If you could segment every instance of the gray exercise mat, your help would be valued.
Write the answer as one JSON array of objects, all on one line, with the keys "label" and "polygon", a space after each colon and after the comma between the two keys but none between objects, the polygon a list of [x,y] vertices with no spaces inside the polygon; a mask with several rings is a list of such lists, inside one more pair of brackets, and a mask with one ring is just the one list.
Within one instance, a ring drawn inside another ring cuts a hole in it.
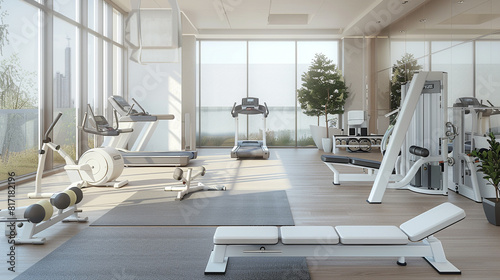
[{"label": "gray exercise mat", "polygon": [[209,191],[192,193],[182,201],[176,201],[170,196],[159,190],[141,190],[108,212],[91,224],[93,226],[203,226],[236,225],[295,225],[285,191],[276,191],[249,193],[230,191]]},{"label": "gray exercise mat", "polygon": [[239,258],[230,258],[226,275],[203,275],[211,251],[213,247],[212,238],[215,231],[215,227],[89,227],[66,242],[17,277],[16,280],[30,279],[47,280],[65,280],[76,279],[80,280],[141,279],[164,279],[168,280],[195,279],[236,279],[240,280],[251,279],[310,279],[306,260],[302,257],[291,258],[287,257]]}]

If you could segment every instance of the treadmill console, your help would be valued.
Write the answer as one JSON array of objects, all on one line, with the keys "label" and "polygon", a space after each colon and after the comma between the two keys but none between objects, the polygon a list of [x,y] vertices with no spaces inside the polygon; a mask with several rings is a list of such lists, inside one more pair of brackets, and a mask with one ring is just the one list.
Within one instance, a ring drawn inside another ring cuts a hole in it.
[{"label": "treadmill console", "polygon": [[248,97],[246,98],[242,98],[242,105],[241,105],[243,110],[247,110],[258,109],[259,107],[259,100],[258,98]]},{"label": "treadmill console", "polygon": [[453,106],[456,107],[483,107],[483,105],[474,97],[461,97],[456,100]]},{"label": "treadmill console", "polygon": [[133,108],[122,96],[115,95],[109,98],[111,104],[118,112],[121,116],[131,115],[134,116],[139,115],[143,115],[143,113],[141,113],[134,109]]},{"label": "treadmill console", "polygon": [[109,124],[107,120],[102,116],[98,115],[94,116],[94,118],[97,129],[97,131],[101,132],[105,132],[114,130]]}]

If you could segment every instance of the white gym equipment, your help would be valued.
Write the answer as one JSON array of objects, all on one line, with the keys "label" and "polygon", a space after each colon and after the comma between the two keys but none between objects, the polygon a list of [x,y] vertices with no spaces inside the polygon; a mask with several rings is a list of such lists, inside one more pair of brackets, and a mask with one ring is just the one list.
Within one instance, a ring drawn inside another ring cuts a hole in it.
[{"label": "white gym equipment", "polygon": [[[26,207],[21,207],[17,208],[13,211],[5,210],[0,211],[0,222],[5,222],[5,234],[10,239],[14,240],[15,244],[34,244],[39,245],[44,244],[46,239],[41,237],[33,237],[37,234],[57,223],[60,221],[65,222],[88,222],[88,217],[79,217],[80,210],[77,209],[77,204],[83,199],[83,193],[80,188],[76,187],[69,187],[63,191],[52,195],[49,200],[45,199]],[[57,212],[54,215],[54,206]]]},{"label": "white gym equipment", "polygon": [[66,153],[57,144],[53,143],[49,135],[63,114],[59,113],[46,132],[42,141],[42,147],[39,153],[38,160],[38,164],[35,183],[35,192],[27,194],[29,198],[42,198],[51,197],[53,193],[42,193],[42,176],[46,160],[47,153],[49,149],[58,153],[64,159],[66,164],[64,168],[73,186],[87,187],[88,186],[101,186],[119,188],[127,184],[127,180],[116,181],[123,171],[124,165],[123,158],[117,150],[110,147],[96,148],[89,150],[82,155],[77,163]]},{"label": "white gym equipment", "polygon": [[[268,159],[270,154],[266,144],[266,119],[269,114],[269,111],[266,103],[264,101],[264,105],[259,105],[259,98],[250,97],[242,98],[242,102],[240,106],[235,102],[231,111],[232,116],[235,120],[235,124],[236,128],[235,133],[235,145],[231,151],[231,158],[259,158]],[[245,114],[247,115],[262,114],[262,124],[263,128],[262,130],[263,140],[238,140],[239,128],[238,114]]]},{"label": "white gym equipment", "polygon": [[[140,104],[134,99],[135,104],[131,105],[122,97],[114,95],[108,98],[109,103],[111,104],[114,110],[119,115],[118,122],[119,126],[123,128],[130,128],[139,132],[135,141],[132,141],[132,133],[121,134],[115,137],[106,137],[103,146],[109,146],[119,150],[122,154],[126,166],[184,166],[188,165],[190,160],[197,157],[197,151],[180,151],[150,152],[144,151],[145,148],[156,128],[160,120],[170,120],[174,119],[174,115],[169,114],[161,115],[153,115],[146,112]],[[139,112],[133,108],[136,103],[142,112]],[[138,129],[140,125],[143,125],[142,129]]]},{"label": "white gym equipment", "polygon": [[[174,171],[173,176],[174,179],[182,182],[183,186],[177,187],[165,187],[164,191],[178,191],[177,195],[176,200],[182,200],[185,195],[198,191],[205,190],[205,191],[212,190],[217,190],[221,191],[226,190],[225,186],[207,186],[200,182],[198,182],[197,186],[191,187],[191,181],[200,176],[204,176],[206,171],[205,167],[202,166],[196,169],[188,167],[186,171],[180,168],[176,168]],[[183,175],[186,174],[186,176]]]},{"label": "white gym equipment", "polygon": [[205,274],[222,274],[226,272],[227,264],[230,257],[393,257],[398,258],[397,264],[406,265],[406,257],[422,257],[441,274],[461,274],[460,270],[447,260],[441,243],[433,234],[465,218],[465,212],[460,208],[450,203],[446,202],[431,209],[398,226],[285,226],[281,227],[265,226],[217,227],[214,237],[214,246],[205,270]]},{"label": "white gym equipment", "polygon": [[475,97],[463,97],[457,99],[451,109],[453,117],[453,125],[456,131],[456,136],[453,142],[453,150],[452,155],[454,160],[453,171],[453,184],[448,185],[450,189],[476,202],[482,202],[483,197],[491,198],[495,196],[494,188],[488,185],[487,181],[482,178],[482,175],[478,175],[475,159],[469,155],[472,150],[478,150],[482,148],[488,148],[487,137],[485,137],[491,130],[491,116],[496,115],[500,116],[500,108],[494,106],[488,101],[491,107],[481,104]]},{"label": "white gym equipment", "polygon": [[[343,182],[350,182],[354,181],[357,182],[374,181],[376,177],[378,170],[380,167],[381,162],[377,161],[353,157],[342,156],[328,155],[322,155],[321,159],[334,174],[333,185],[339,185]],[[364,173],[351,173],[341,172],[337,169],[336,165],[346,166],[363,169]],[[398,170],[397,168],[395,174],[391,174],[390,181],[397,181],[403,178],[400,174],[399,168]],[[400,164],[396,164],[397,167]]]},{"label": "white gym equipment", "polygon": [[[448,159],[448,141],[453,137],[448,124],[447,99],[447,74],[443,72],[418,72],[414,76],[406,93],[402,90],[402,105],[386,151],[377,174],[370,194],[367,200],[368,203],[381,203],[386,188],[407,189],[421,193],[447,195],[448,187],[448,168],[444,165],[452,163]],[[400,165],[400,169],[404,178],[394,183],[389,183],[392,173],[398,161]],[[414,154],[410,154],[410,147],[414,147]],[[428,154],[420,153],[427,149]],[[402,157],[398,159],[400,152]]]}]

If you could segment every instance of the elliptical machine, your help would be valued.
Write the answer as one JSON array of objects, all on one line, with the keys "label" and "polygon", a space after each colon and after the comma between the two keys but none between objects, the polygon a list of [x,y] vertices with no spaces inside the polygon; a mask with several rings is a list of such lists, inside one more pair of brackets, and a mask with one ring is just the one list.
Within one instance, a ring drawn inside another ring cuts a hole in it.
[{"label": "elliptical machine", "polygon": [[[59,113],[46,132],[42,141],[42,146],[39,152],[39,156],[35,184],[35,192],[27,194],[29,198],[44,198],[51,197],[54,193],[43,193],[41,189],[41,181],[48,149],[50,149],[58,153],[64,159],[66,164],[64,167],[69,178],[72,183],[70,187],[75,186],[79,188],[90,186],[99,186],[120,188],[128,183],[129,180],[115,181],[122,173],[124,166],[123,156],[116,149],[109,147],[90,149],[82,155],[77,163],[66,153],[61,149],[60,145],[53,143],[49,135],[63,114]],[[86,128],[88,111],[85,115],[82,128],[86,132],[99,134],[102,133],[118,134],[124,132],[131,132],[129,131],[115,129],[108,125],[107,127],[103,126],[102,120],[106,121],[103,116],[94,116],[89,105],[89,109],[96,124],[96,128],[92,129]]]}]

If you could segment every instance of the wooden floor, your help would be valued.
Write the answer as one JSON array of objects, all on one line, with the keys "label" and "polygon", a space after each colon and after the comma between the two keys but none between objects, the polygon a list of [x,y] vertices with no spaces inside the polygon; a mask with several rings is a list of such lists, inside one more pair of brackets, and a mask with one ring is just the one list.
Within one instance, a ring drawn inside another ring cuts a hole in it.
[{"label": "wooden floor", "polygon": [[[321,151],[314,149],[271,149],[271,157],[267,160],[240,160],[230,159],[230,149],[200,149],[198,159],[193,161],[191,165],[196,166],[204,165],[207,169],[207,174],[202,179],[203,183],[225,185],[228,191],[235,190],[286,190],[296,225],[398,225],[424,211],[441,203],[449,201],[464,209],[467,215],[467,219],[435,235],[442,241],[448,259],[462,271],[462,275],[440,275],[421,258],[407,258],[408,266],[404,267],[397,266],[395,259],[350,258],[307,259],[312,279],[498,279],[500,274],[499,256],[500,240],[500,228],[489,224],[485,218],[481,205],[452,192],[447,196],[434,196],[419,194],[404,190],[387,190],[382,204],[375,205],[366,203],[371,187],[371,183],[347,183],[337,186],[332,185],[333,174],[320,160]],[[130,180],[130,184],[120,189],[92,187],[84,189],[84,199],[81,205],[82,215],[93,221],[136,192],[148,188],[162,189],[166,186],[178,184],[172,178],[173,168],[126,168],[121,178]],[[0,275],[0,279],[11,279],[35,263],[84,228],[89,224],[67,224],[59,223],[38,234],[47,238],[46,245],[16,245],[16,273],[10,272],[6,261],[9,245],[5,236],[0,236]],[[69,184],[64,172],[44,178],[44,191],[55,192],[63,189]],[[36,201],[27,199],[26,194],[33,191],[34,183],[27,183],[16,187],[16,202],[18,207],[28,205]],[[377,149],[369,153],[353,153],[340,152],[340,154],[379,160],[381,156]],[[0,208],[4,209],[7,201],[7,191],[0,191]],[[175,197],[175,193],[165,192],[165,196]],[[354,172],[361,172],[356,169],[345,169]],[[292,271],[286,278],[294,277]],[[162,213],[150,213],[157,216]]]}]

